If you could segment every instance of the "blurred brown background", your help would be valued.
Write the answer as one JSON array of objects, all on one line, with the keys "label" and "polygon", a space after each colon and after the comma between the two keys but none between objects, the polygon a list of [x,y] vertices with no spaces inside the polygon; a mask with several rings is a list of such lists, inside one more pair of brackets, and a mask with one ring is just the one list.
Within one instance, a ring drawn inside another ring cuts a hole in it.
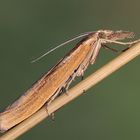
[{"label": "blurred brown background", "polygon": [[[62,58],[68,50],[72,48],[75,43],[66,46],[49,55],[40,61],[32,64],[29,62],[51,48],[80,33],[90,31],[102,29],[121,30],[127,30],[134,31],[136,35],[135,39],[140,38],[139,25],[140,25],[139,10],[140,0],[107,0],[103,1],[95,0],[58,0],[60,1],[52,0],[1,0],[0,3],[0,110],[2,110],[28,89],[36,80],[40,78],[42,74],[46,72]],[[140,140],[140,79],[139,73],[140,71],[140,65],[139,58],[137,58],[125,66],[94,87],[90,89],[86,95],[82,96],[58,111],[55,115],[55,120],[54,122],[49,119],[44,121],[19,138],[19,140],[24,140],[28,139],[33,140],[43,139],[62,140],[75,140],[79,139],[84,140]],[[117,56],[115,53],[102,49],[99,58],[94,66],[90,66],[86,72],[85,77],[110,60]],[[113,47],[122,48],[119,46],[113,45]],[[75,83],[81,81],[77,79]]]}]

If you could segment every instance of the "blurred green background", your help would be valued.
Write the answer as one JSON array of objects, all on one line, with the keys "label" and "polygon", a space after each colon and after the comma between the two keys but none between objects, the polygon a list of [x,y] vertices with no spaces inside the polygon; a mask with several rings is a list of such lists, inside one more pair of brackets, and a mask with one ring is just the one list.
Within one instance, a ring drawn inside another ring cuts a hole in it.
[{"label": "blurred green background", "polygon": [[[127,30],[134,31],[136,35],[136,39],[140,38],[139,25],[140,25],[139,10],[140,0],[107,0],[103,1],[99,0],[58,0],[60,1],[52,0],[1,0],[0,3],[0,110],[2,110],[28,89],[31,85],[45,73],[63,57],[67,51],[71,49],[75,43],[66,46],[49,55],[40,61],[36,63],[31,64],[30,61],[42,54],[51,48],[80,33],[90,31],[102,29],[121,30]],[[45,120],[22,136],[17,139],[24,140],[28,139],[33,140],[43,139],[62,140],[75,140],[79,139],[84,140],[140,140],[140,85],[140,78],[139,74],[140,70],[140,63],[137,56],[137,58],[110,76],[94,87],[87,91],[88,94],[82,96],[61,109],[55,115],[55,120],[54,122],[49,119]],[[89,67],[85,74],[85,77],[118,55],[115,53],[102,49],[99,57],[95,65]],[[78,78],[74,84],[80,81]],[[119,47],[115,45],[114,47],[122,48],[119,45]]]}]

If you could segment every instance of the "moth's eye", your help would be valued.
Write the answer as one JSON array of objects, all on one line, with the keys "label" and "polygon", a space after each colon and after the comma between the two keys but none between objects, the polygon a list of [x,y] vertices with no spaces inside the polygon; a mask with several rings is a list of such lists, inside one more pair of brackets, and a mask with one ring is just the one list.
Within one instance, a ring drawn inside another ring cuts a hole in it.
[{"label": "moth's eye", "polygon": [[106,35],[104,32],[99,32],[98,37],[99,35],[99,39],[100,38],[106,39],[107,36]]}]

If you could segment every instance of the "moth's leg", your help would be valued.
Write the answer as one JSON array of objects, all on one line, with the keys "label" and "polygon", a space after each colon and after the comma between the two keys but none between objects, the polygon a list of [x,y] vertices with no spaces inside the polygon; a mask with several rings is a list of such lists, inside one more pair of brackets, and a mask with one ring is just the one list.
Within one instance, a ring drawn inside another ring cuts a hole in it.
[{"label": "moth's leg", "polygon": [[97,43],[93,45],[94,51],[93,49],[92,55],[90,59],[90,63],[93,64],[94,64],[96,60],[99,53],[100,49],[102,45],[102,40],[100,38]]},{"label": "moth's leg", "polygon": [[54,120],[54,113],[50,113],[48,109],[48,104],[46,104],[45,107],[45,109],[49,117],[51,117],[52,120]]},{"label": "moth's leg", "polygon": [[69,78],[66,82],[64,87],[66,95],[68,95],[68,89],[71,83],[74,79],[76,76],[75,71]]},{"label": "moth's leg", "polygon": [[59,88],[52,97],[51,97],[47,103],[48,106],[59,94],[62,88]]},{"label": "moth's leg", "polygon": [[50,115],[51,117],[51,119],[54,120],[54,113],[50,113],[48,107],[49,104],[59,95],[61,88],[59,88],[55,93],[46,104],[46,111],[49,117]]},{"label": "moth's leg", "polygon": [[66,87],[62,87],[62,93],[66,93],[67,96],[68,94],[68,89]]},{"label": "moth's leg", "polygon": [[44,105],[47,106],[45,108],[48,115],[48,116],[52,116],[54,115],[51,115],[55,113],[50,113],[48,108],[48,104]]},{"label": "moth's leg", "polygon": [[127,51],[130,47],[128,47],[124,49],[120,52],[124,52]]},{"label": "moth's leg", "polygon": [[111,40],[105,39],[101,39],[101,43],[113,43],[123,45],[132,45],[138,42],[140,42],[140,40],[133,41],[129,42],[123,42]]},{"label": "moth's leg", "polygon": [[103,44],[102,47],[106,49],[110,50],[114,52],[118,52],[118,50],[107,46],[108,45]]},{"label": "moth's leg", "polygon": [[127,50],[134,44],[140,42],[140,39],[135,41],[129,42],[125,42],[115,41],[103,39],[101,39],[101,42],[104,43],[113,43],[121,45],[129,45],[129,46],[121,51],[121,52],[125,52]]},{"label": "moth's leg", "polygon": [[81,80],[85,79],[84,78],[84,72],[82,72],[81,76]]},{"label": "moth's leg", "polygon": [[50,116],[53,121],[54,119],[54,113],[50,113],[48,109],[48,105],[46,105],[46,111],[48,115],[49,116]]},{"label": "moth's leg", "polygon": [[68,94],[68,89],[72,81],[72,78],[68,79],[68,81],[66,83],[65,87],[62,87],[65,89],[64,92],[67,96]]}]

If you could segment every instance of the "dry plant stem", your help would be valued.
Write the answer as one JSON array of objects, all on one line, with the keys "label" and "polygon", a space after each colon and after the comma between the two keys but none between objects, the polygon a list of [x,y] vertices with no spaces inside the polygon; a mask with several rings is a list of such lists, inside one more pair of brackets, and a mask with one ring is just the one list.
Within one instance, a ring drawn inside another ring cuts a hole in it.
[{"label": "dry plant stem", "polygon": [[[140,43],[138,43],[134,45],[129,49],[107,64],[92,74],[87,78],[68,91],[68,95],[64,94],[59,97],[52,102],[48,107],[48,112],[51,113],[55,112],[57,110],[80,95],[83,94],[83,91],[88,90],[88,89],[96,84],[112,73],[117,70],[124,65],[133,59],[137,56],[140,55]],[[16,138],[24,133],[46,118],[48,117],[48,115],[45,107],[44,107],[24,121],[7,132],[1,136],[0,140],[11,140],[16,139]]]}]

